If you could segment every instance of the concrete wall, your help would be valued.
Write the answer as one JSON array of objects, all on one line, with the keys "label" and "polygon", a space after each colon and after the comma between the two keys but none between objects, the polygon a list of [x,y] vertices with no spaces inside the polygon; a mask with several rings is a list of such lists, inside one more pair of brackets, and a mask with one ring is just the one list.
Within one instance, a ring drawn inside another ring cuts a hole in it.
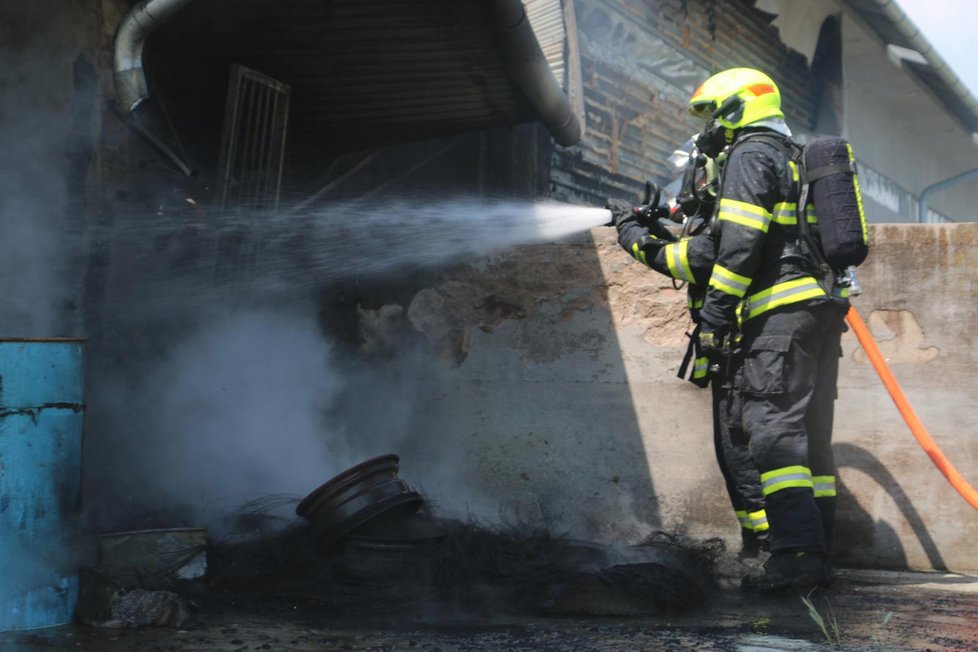
[{"label": "concrete wall", "polygon": [[89,202],[86,186],[98,122],[95,71],[99,33],[99,6],[97,0],[41,0],[29,3],[3,3],[0,9],[0,137],[4,144],[0,152],[0,332],[5,336],[57,336],[81,334],[78,309],[78,257]]},{"label": "concrete wall", "polygon": [[[940,448],[971,484],[978,487],[978,440],[974,435],[974,384],[978,368],[974,327],[978,286],[973,275],[978,262],[978,225],[881,225],[873,228],[874,249],[859,274],[866,292],[853,303],[870,326],[899,383]],[[978,532],[978,514],[956,494],[914,440],[851,334],[844,338],[845,361],[841,368],[837,408],[836,449],[846,500],[840,502],[840,547],[853,562],[869,565],[975,570],[978,566],[973,540]]]},{"label": "concrete wall", "polygon": [[[407,313],[435,350],[452,352],[435,364],[424,364],[408,438],[414,442],[402,465],[423,476],[426,470],[442,479],[428,487],[436,501],[486,515],[548,520],[572,534],[633,543],[659,529],[684,532],[694,537],[722,536],[736,550],[738,527],[727,503],[712,449],[708,393],[674,377],[683,352],[685,321],[684,294],[619,250],[611,229],[601,228],[575,242],[526,248],[453,273],[416,296]],[[978,367],[974,346],[978,225],[889,225],[874,227],[874,251],[860,271],[865,293],[853,302],[873,330],[912,403],[938,443],[966,477],[978,485],[978,440],[973,435],[973,389]],[[978,515],[957,496],[918,447],[850,333],[845,335],[835,433],[840,489],[838,563],[886,567],[978,569],[973,543],[978,533]]]}]

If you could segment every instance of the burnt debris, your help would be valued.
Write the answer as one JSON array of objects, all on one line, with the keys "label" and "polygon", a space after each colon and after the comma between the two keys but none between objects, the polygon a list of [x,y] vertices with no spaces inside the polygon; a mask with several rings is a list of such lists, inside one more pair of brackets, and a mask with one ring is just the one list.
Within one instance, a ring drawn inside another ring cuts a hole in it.
[{"label": "burnt debris", "polygon": [[144,586],[132,576],[95,574],[89,594],[102,600],[86,607],[86,621],[109,626],[186,623],[191,605],[211,613],[252,609],[263,614],[315,619],[374,620],[389,622],[456,620],[497,616],[627,616],[680,613],[701,605],[714,583],[714,564],[722,548],[713,542],[695,546],[661,534],[635,546],[612,546],[574,539],[524,522],[497,527],[436,517],[434,506],[399,477],[399,457],[387,454],[363,462],[327,481],[299,503],[296,510],[304,519],[272,532],[230,537],[207,544],[206,576],[185,580],[174,577]]}]

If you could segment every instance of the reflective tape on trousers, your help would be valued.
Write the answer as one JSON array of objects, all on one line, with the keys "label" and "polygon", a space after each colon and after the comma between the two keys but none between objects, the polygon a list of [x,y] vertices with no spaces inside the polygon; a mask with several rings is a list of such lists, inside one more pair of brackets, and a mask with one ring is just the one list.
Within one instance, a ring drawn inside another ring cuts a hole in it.
[{"label": "reflective tape on trousers", "polygon": [[769,495],[777,491],[788,488],[802,488],[813,489],[813,484],[811,472],[807,467],[799,466],[792,466],[773,470],[761,474],[762,491],[765,496]]}]

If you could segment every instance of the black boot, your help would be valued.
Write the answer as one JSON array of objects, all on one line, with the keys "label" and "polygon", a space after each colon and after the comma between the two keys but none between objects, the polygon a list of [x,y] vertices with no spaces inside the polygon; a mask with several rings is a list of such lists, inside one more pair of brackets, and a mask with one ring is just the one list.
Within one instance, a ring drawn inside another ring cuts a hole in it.
[{"label": "black boot", "polygon": [[770,592],[792,588],[809,588],[828,584],[832,578],[824,555],[817,553],[784,551],[771,555],[761,571],[749,574],[743,578],[741,588],[746,591],[755,592]]}]

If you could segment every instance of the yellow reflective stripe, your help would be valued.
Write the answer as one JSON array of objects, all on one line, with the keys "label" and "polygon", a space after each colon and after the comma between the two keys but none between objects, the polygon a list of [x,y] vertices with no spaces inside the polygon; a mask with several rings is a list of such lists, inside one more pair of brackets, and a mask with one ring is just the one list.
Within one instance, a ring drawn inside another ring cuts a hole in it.
[{"label": "yellow reflective stripe", "polygon": [[792,175],[792,180],[795,182],[799,182],[800,178],[798,169],[797,164],[793,161],[789,161],[789,167],[791,171]]},{"label": "yellow reflective stripe", "polygon": [[741,298],[745,295],[752,281],[750,278],[740,275],[725,268],[718,264],[714,264],[713,270],[709,282],[709,286],[731,295]]},{"label": "yellow reflective stripe", "polygon": [[836,480],[835,476],[813,476],[812,479],[813,483],[814,495],[816,498],[827,497],[836,497]]},{"label": "yellow reflective stripe", "polygon": [[678,279],[687,281],[691,283],[695,282],[688,260],[688,251],[689,239],[684,239],[679,242],[666,245],[665,250],[665,255],[668,267],[672,276]]},{"label": "yellow reflective stripe", "polygon": [[746,312],[745,321],[776,308],[817,297],[825,296],[825,292],[812,277],[805,277],[797,280],[780,283],[750,296],[746,301]]},{"label": "yellow reflective stripe", "polygon": [[783,489],[795,487],[813,489],[813,482],[811,472],[809,468],[800,465],[796,466],[785,467],[762,473],[760,477],[762,486],[763,495],[766,496]]},{"label": "yellow reflective stripe", "polygon": [[810,203],[806,207],[806,216],[808,224],[818,224],[818,218],[815,212],[814,204]]},{"label": "yellow reflective stripe", "polygon": [[706,376],[708,371],[708,358],[704,357],[694,359],[693,378],[702,378]]},{"label": "yellow reflective stripe", "polygon": [[778,468],[767,471],[760,474],[760,479],[762,483],[772,478],[787,474],[803,474],[811,480],[812,476],[810,468],[802,465],[794,465],[792,466]]},{"label": "yellow reflective stripe", "polygon": [[769,525],[765,510],[764,509],[749,513],[743,510],[736,510],[735,513],[742,528],[757,532],[768,531]]},{"label": "yellow reflective stripe", "polygon": [[687,295],[687,304],[689,308],[696,309],[702,308],[704,304],[704,297],[698,297],[694,299],[692,295]]},{"label": "yellow reflective stripe", "polygon": [[638,242],[632,244],[632,252],[634,257],[644,264],[648,265],[645,252],[640,248]]},{"label": "yellow reflective stripe", "polygon": [[[853,151],[851,145],[847,143],[847,146],[850,162],[853,168],[853,174],[852,176],[857,203],[861,224],[863,240],[864,244],[870,245],[869,235],[862,198],[858,180],[858,176],[855,171],[855,160]],[[922,216],[917,219],[922,221]]]},{"label": "yellow reflective stripe", "polygon": [[718,220],[731,222],[767,233],[772,218],[771,214],[762,207],[747,203],[729,199],[721,199],[718,214]]},{"label": "yellow reflective stripe", "polygon": [[[774,205],[774,211],[772,221],[781,225],[792,226],[797,224],[797,204],[790,202],[780,202]],[[808,224],[818,224],[818,219],[814,211],[814,204],[808,203],[806,213]]]},{"label": "yellow reflective stripe", "polygon": [[758,511],[749,513],[748,516],[750,521],[751,529],[758,532],[769,530],[769,525],[765,510],[760,510]]},{"label": "yellow reflective stripe", "polygon": [[782,225],[793,225],[797,224],[796,212],[797,210],[797,204],[793,202],[780,202],[774,205],[773,221]]}]

